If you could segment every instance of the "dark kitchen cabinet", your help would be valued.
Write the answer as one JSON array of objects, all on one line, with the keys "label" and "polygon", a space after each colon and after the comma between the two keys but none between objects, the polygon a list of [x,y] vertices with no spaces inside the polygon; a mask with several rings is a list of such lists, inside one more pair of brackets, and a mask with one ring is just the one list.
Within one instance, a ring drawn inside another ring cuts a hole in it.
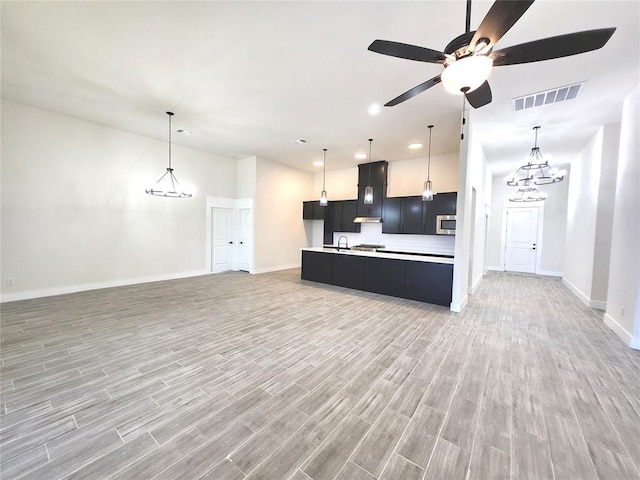
[{"label": "dark kitchen cabinet", "polygon": [[424,234],[423,219],[423,204],[421,196],[412,196],[410,197],[396,197],[386,198],[384,202],[382,233],[409,234]]},{"label": "dark kitchen cabinet", "polygon": [[313,220],[324,219],[325,215],[325,211],[326,207],[321,206],[319,201],[304,201],[303,204],[303,219],[308,219]]},{"label": "dark kitchen cabinet", "polygon": [[357,256],[345,254],[332,254],[331,275],[331,283],[334,285],[361,290],[364,288],[365,266],[366,257]]},{"label": "dark kitchen cabinet", "polygon": [[332,254],[317,252],[302,251],[302,260],[303,268],[301,274],[301,279],[317,282],[331,284],[331,269]]},{"label": "dark kitchen cabinet", "polygon": [[347,253],[333,253],[302,251],[302,279],[324,283],[371,292],[446,306],[450,306],[452,295],[453,265],[431,262],[415,261],[354,255]]},{"label": "dark kitchen cabinet", "polygon": [[356,216],[356,200],[346,200],[342,201],[337,201],[329,202],[328,209],[329,218],[325,218],[325,234],[327,231],[327,224],[329,224],[331,232],[345,232],[358,233],[361,229],[361,225],[353,222]]},{"label": "dark kitchen cabinet", "polygon": [[452,295],[453,265],[424,262],[406,262],[405,273],[404,298],[430,303],[447,306],[451,303]]},{"label": "dark kitchen cabinet", "polygon": [[391,259],[370,257],[366,259],[364,274],[364,286],[363,290],[381,294],[399,297],[403,297],[405,278],[405,265],[407,262]]},{"label": "dark kitchen cabinet", "polygon": [[448,192],[434,195],[433,201],[429,202],[424,202],[423,208],[424,228],[424,233],[432,235],[436,234],[436,217],[439,215],[455,215],[457,206],[457,192]]}]

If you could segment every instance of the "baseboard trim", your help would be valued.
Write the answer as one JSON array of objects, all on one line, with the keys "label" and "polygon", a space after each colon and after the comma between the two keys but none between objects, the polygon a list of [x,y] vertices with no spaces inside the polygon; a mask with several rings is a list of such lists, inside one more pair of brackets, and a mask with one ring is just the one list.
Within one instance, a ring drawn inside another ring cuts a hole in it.
[{"label": "baseboard trim", "polygon": [[609,314],[605,313],[604,316],[604,323],[615,333],[631,348],[640,350],[640,338],[635,337],[630,333],[622,326]]},{"label": "baseboard trim", "polygon": [[488,266],[487,269],[487,271],[504,271],[504,268],[496,266]]},{"label": "baseboard trim", "polygon": [[0,303],[4,303],[67,294],[100,289],[118,287],[146,283],[171,280],[206,275],[211,273],[203,270],[184,272],[122,280],[60,287],[12,293],[4,293],[0,295]]},{"label": "baseboard trim", "polygon": [[558,277],[562,277],[564,274],[564,272],[560,271],[548,271],[544,270],[537,273],[540,275]]},{"label": "baseboard trim", "polygon": [[258,268],[253,271],[252,273],[256,274],[260,274],[278,271],[291,269],[296,268],[300,268],[302,264],[298,263],[293,264],[283,265],[278,266]]},{"label": "baseboard trim", "polygon": [[604,301],[590,300],[588,306],[591,308],[606,311],[606,301]]},{"label": "baseboard trim", "polygon": [[468,296],[464,296],[462,300],[458,303],[451,303],[450,306],[450,311],[454,312],[459,313],[464,309],[468,302]]},{"label": "baseboard trim", "polygon": [[483,278],[481,275],[472,285],[468,290],[468,294],[472,295],[473,294],[474,294],[477,289]]},{"label": "baseboard trim", "polygon": [[591,308],[590,305],[591,300],[573,284],[565,278],[563,276],[562,281],[562,283],[577,297],[587,306]]}]

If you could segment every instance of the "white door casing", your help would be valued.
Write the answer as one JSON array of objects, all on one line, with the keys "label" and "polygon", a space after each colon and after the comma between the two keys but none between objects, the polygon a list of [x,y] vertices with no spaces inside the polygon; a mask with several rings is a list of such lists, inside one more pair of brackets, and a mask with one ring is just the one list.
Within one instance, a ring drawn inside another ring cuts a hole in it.
[{"label": "white door casing", "polygon": [[504,269],[510,271],[533,273],[537,272],[538,258],[540,247],[538,244],[538,220],[539,210],[536,206],[532,208],[508,208],[506,214],[506,235]]},{"label": "white door casing", "polygon": [[238,238],[237,236],[238,243],[237,247],[238,255],[238,263],[237,268],[240,270],[250,272],[252,271],[253,245],[252,246],[253,217],[252,208],[238,208]]}]

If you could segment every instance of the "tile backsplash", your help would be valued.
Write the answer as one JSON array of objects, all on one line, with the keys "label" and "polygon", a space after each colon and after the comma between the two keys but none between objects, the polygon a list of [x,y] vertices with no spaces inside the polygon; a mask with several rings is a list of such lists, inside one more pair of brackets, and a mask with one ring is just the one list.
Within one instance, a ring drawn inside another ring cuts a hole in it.
[{"label": "tile backsplash", "polygon": [[345,235],[348,239],[348,243],[350,247],[360,244],[370,244],[383,245],[388,249],[412,252],[430,253],[452,255],[454,254],[455,236],[443,235],[416,235],[394,234],[382,234],[382,223],[362,223],[360,233],[350,233],[334,232],[333,237],[333,244],[337,245],[339,236]]}]

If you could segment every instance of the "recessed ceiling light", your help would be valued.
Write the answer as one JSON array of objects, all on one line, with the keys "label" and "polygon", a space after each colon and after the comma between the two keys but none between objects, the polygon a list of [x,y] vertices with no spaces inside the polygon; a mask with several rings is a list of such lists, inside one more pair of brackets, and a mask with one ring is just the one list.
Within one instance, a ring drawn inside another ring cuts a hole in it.
[{"label": "recessed ceiling light", "polygon": [[356,153],[355,156],[356,159],[360,160],[368,158],[366,153]]},{"label": "recessed ceiling light", "polygon": [[307,140],[303,139],[296,139],[298,140],[294,140],[293,143],[302,144],[308,143],[307,142]]},{"label": "recessed ceiling light", "polygon": [[423,144],[419,142],[416,142],[409,144],[408,148],[414,150],[419,149],[423,147]]},{"label": "recessed ceiling light", "polygon": [[192,132],[188,130],[180,128],[179,128],[175,131],[178,133],[185,135],[191,135]]},{"label": "recessed ceiling light", "polygon": [[373,104],[368,107],[368,113],[371,115],[376,115],[380,113],[380,105],[378,104]]},{"label": "recessed ceiling light", "polygon": [[321,161],[314,161],[313,164],[314,166],[319,167],[323,166],[323,162]]}]

